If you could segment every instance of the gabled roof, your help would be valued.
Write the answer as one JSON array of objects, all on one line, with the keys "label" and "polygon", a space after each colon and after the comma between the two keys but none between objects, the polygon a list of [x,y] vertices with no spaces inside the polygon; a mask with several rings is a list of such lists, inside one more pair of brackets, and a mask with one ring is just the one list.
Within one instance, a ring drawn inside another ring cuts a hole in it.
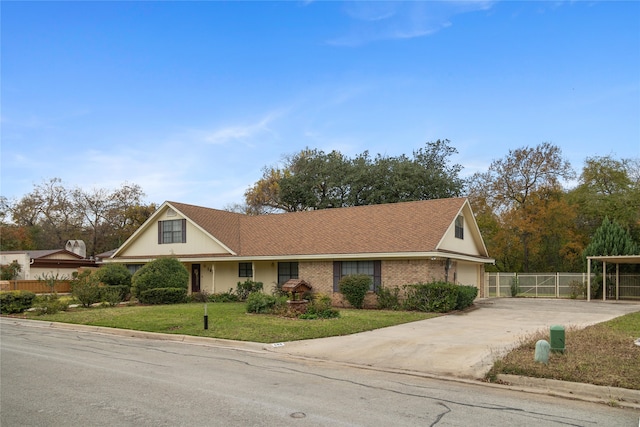
[{"label": "gabled roof", "polygon": [[252,216],[176,202],[166,201],[112,256],[116,258],[142,233],[149,229],[161,215],[169,209],[175,210],[214,241],[227,248],[229,252],[218,256],[259,257],[315,257],[325,255],[407,254],[418,254],[446,252],[439,247],[458,215],[465,214],[468,218],[467,223],[480,254],[472,258],[489,259],[478,228],[468,202],[464,197],[423,201],[330,209],[256,216]]},{"label": "gabled roof", "polygon": [[[245,259],[252,258],[317,258],[325,256],[363,257],[369,254],[379,254],[386,257],[410,255],[417,256],[451,256],[475,261],[491,262],[468,201],[464,198],[442,199],[276,214],[252,216],[182,203],[167,201],[111,256],[118,259],[140,235],[147,232],[169,209],[173,209],[218,245],[214,247],[226,249],[224,253],[193,254],[183,253],[180,257],[237,257]],[[458,215],[464,215],[476,253],[452,252],[451,244],[443,245],[444,237],[451,233]]]},{"label": "gabled roof", "polygon": [[79,259],[83,259],[83,257],[79,255],[69,251],[65,249],[53,249],[49,250],[32,250],[4,251],[1,253],[6,255],[11,254],[26,254],[29,258],[34,259],[40,259],[49,257],[56,254],[63,254],[71,256]]},{"label": "gabled roof", "polygon": [[241,231],[241,254],[248,256],[346,254],[378,253],[428,252],[437,250],[438,243],[458,214],[466,200],[461,198],[363,206],[250,217],[246,217],[242,222]]}]

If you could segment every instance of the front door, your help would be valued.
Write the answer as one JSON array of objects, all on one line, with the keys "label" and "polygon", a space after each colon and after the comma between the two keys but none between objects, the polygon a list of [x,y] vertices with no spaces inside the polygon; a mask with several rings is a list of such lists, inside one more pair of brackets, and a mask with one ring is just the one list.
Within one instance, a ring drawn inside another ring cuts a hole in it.
[{"label": "front door", "polygon": [[192,293],[199,293],[200,291],[200,264],[192,264],[191,281],[191,289]]}]

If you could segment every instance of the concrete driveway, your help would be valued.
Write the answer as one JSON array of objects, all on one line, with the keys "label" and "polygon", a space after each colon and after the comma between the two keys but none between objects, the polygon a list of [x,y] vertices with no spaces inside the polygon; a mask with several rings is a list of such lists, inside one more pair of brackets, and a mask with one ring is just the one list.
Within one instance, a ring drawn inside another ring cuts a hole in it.
[{"label": "concrete driveway", "polygon": [[346,336],[290,342],[280,346],[271,346],[270,351],[292,355],[388,369],[395,369],[436,375],[475,379],[482,378],[491,367],[494,360],[516,346],[522,338],[539,330],[548,331],[551,325],[562,325],[566,328],[573,326],[582,327],[601,322],[629,313],[640,311],[640,302],[611,302],[571,300],[505,298],[479,299],[475,302],[476,309],[463,313],[447,315],[432,319]]}]

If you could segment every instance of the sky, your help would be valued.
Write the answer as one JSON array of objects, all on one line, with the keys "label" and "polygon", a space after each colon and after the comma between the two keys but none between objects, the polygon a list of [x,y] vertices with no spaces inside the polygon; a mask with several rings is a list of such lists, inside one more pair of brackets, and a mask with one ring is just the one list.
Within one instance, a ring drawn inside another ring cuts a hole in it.
[{"label": "sky", "polygon": [[282,165],[283,158],[308,147],[352,157],[367,150],[372,155],[410,155],[430,141],[447,138],[458,152],[451,160],[463,166],[462,177],[486,171],[493,160],[505,158],[511,150],[548,142],[557,145],[579,175],[586,157],[611,155],[616,158],[640,157],[640,1],[470,1],[350,2],[330,1],[234,2],[194,1],[0,2],[0,169],[0,195],[16,201],[45,181],[59,177],[67,188],[116,189],[124,183],[141,185],[149,204],[169,200],[221,209],[244,202],[244,192],[262,177],[263,168]]}]

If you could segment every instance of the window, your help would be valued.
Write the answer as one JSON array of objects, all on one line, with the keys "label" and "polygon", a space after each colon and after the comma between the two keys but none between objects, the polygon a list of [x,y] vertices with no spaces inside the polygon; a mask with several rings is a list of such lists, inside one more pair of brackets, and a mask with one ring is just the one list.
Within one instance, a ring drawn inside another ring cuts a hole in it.
[{"label": "window", "polygon": [[144,264],[126,264],[126,266],[129,271],[132,275],[136,272],[141,268],[142,268]]},{"label": "window", "polygon": [[455,237],[460,239],[464,239],[464,217],[462,216],[458,216],[455,221]]},{"label": "window", "polygon": [[372,279],[371,291],[375,291],[381,285],[381,261],[378,260],[374,261],[334,261],[334,292],[339,292],[339,282],[342,277],[354,274],[364,274],[370,276]]},{"label": "window", "polygon": [[278,283],[283,284],[291,279],[299,279],[298,272],[298,262],[278,262]]},{"label": "window", "polygon": [[180,219],[176,220],[158,221],[158,244],[181,243],[186,243],[186,219]]},{"label": "window", "polygon": [[239,271],[238,276],[241,277],[253,277],[252,264],[253,263],[239,263]]}]

